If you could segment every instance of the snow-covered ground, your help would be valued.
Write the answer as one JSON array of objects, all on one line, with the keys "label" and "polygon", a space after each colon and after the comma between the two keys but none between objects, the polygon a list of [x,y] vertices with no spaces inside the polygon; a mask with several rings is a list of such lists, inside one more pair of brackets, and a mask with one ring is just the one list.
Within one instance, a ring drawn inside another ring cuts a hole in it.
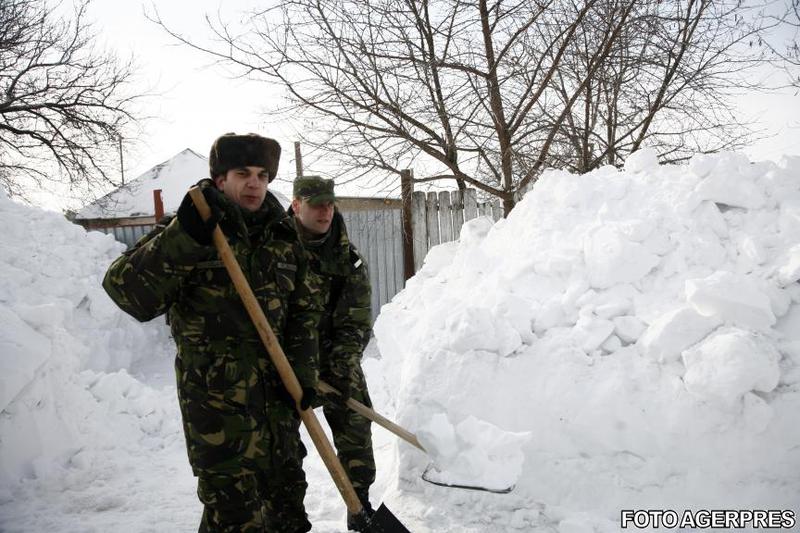
[{"label": "snow-covered ground", "polygon": [[[381,313],[364,364],[376,409],[417,434],[441,469],[440,480],[516,486],[508,495],[437,487],[419,479],[431,458],[376,426],[373,431],[379,472],[372,503],[384,502],[412,532],[537,531],[571,533],[618,531],[621,509],[800,509],[800,159],[755,164],[738,155],[697,156],[685,166],[658,166],[653,153],[645,150],[630,157],[623,171],[607,167],[582,176],[547,172],[506,221],[475,220],[465,225],[459,241],[431,249],[423,268]],[[124,248],[105,234],[87,233],[55,214],[25,207],[0,197],[0,454],[0,532],[76,531],[165,532],[196,530],[201,511],[184,448],[172,370],[173,349],[162,318],[142,325],[117,310],[99,286],[106,267]],[[309,442],[307,508],[317,533],[343,531],[345,508]]]}]

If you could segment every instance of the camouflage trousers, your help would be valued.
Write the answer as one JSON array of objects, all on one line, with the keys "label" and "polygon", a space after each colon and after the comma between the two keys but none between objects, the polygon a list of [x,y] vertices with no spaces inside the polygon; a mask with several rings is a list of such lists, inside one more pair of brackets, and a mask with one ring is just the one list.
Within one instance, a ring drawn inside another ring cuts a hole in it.
[{"label": "camouflage trousers", "polygon": [[[323,405],[323,412],[332,432],[334,444],[337,451],[337,455],[355,489],[360,490],[368,490],[375,480],[376,470],[372,445],[370,420],[358,414],[332,395],[329,401],[327,398]],[[356,371],[357,377],[356,381],[351,388],[351,397],[368,407],[372,406],[363,372],[359,366]],[[320,379],[325,380],[324,372]]]},{"label": "camouflage trousers", "polygon": [[300,485],[283,482],[275,482],[275,476],[257,474],[238,476],[201,476],[198,480],[198,496],[204,506],[199,533],[298,533],[310,531],[311,525],[305,516],[303,501],[306,486],[304,482]]},{"label": "camouflage trousers", "polygon": [[258,456],[248,461],[242,461],[243,467],[240,473],[233,474],[202,471],[198,473],[198,496],[204,507],[200,532],[228,533],[243,532],[296,533],[305,532],[311,529],[304,507],[304,499],[307,487],[302,461],[306,451],[299,434],[299,418],[286,406],[279,404],[270,409],[270,416],[256,432],[263,431],[266,437],[259,443],[272,452],[268,455]]},{"label": "camouflage trousers", "polygon": [[296,409],[280,398],[274,379],[266,382],[248,367],[241,369],[243,359],[215,358],[210,366],[196,364],[203,353],[195,353],[190,365],[183,359],[176,359],[176,375],[178,382],[178,392],[189,459],[194,473],[198,478],[198,497],[205,507],[199,531],[216,533],[261,532],[297,533],[311,530],[303,503],[307,485],[302,465],[306,450],[300,438],[300,419]]}]

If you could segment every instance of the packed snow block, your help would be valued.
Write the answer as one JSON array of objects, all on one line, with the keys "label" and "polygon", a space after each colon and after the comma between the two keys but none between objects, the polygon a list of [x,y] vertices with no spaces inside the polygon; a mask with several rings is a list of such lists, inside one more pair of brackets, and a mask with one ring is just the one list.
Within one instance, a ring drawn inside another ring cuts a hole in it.
[{"label": "packed snow block", "polygon": [[788,252],[786,257],[778,268],[777,273],[778,282],[779,282],[781,286],[787,286],[800,280],[800,244],[799,244],[792,247]]},{"label": "packed snow block", "polygon": [[509,323],[501,317],[496,317],[491,310],[483,308],[466,307],[456,311],[446,319],[445,327],[450,339],[447,348],[457,352],[466,352],[472,350],[480,350],[497,353],[501,356],[509,355],[522,345],[522,339],[520,335]]},{"label": "packed snow block", "polygon": [[603,289],[608,288],[620,283],[632,283],[639,280],[650,272],[660,262],[660,257],[654,254],[642,244],[633,241],[613,224],[604,224],[589,232],[584,243],[584,255],[591,287]]},{"label": "packed snow block", "polygon": [[5,409],[8,405],[34,378],[36,370],[51,356],[52,345],[49,339],[32,328],[13,312],[5,306],[0,306],[0,363],[0,410]]},{"label": "packed snow block", "polygon": [[758,331],[765,331],[775,324],[776,318],[772,311],[770,299],[759,287],[757,283],[749,277],[725,271],[718,271],[703,279],[690,279],[685,282],[685,292],[687,300],[697,312],[704,316],[711,317],[716,317],[725,322],[747,329]]},{"label": "packed snow block", "polygon": [[[715,316],[704,316],[691,307],[682,307],[669,312],[661,316],[650,325],[639,338],[637,344],[644,354],[661,362],[670,362],[678,359],[682,351],[701,340],[722,323],[720,319]],[[634,323],[630,322],[626,325],[635,328]]]},{"label": "packed snow block", "polygon": [[659,167],[657,153],[653,148],[642,148],[631,154],[625,160],[624,168],[626,172],[635,173],[641,173],[655,169]]},{"label": "packed snow block", "polygon": [[[746,156],[738,154],[726,154],[726,157],[715,157],[710,164],[711,168],[703,168],[702,173],[706,175],[698,184],[693,192],[697,200],[707,200],[712,202],[729,206],[751,209],[757,209],[763,207],[766,199],[763,185],[759,184],[758,176]],[[704,165],[697,163],[693,169],[697,172],[699,167]]]},{"label": "packed snow block", "polygon": [[595,316],[581,316],[573,329],[574,337],[576,341],[583,351],[589,353],[595,350],[603,344],[612,334],[614,330],[614,323],[608,320],[599,318]]},{"label": "packed snow block", "polygon": [[693,214],[696,221],[699,227],[704,227],[709,228],[719,237],[723,239],[729,237],[729,229],[727,223],[723,217],[716,203],[707,201],[703,201],[697,208]]},{"label": "packed snow block", "polygon": [[736,328],[724,328],[696,346],[682,353],[682,357],[687,370],[683,378],[688,391],[705,399],[716,400],[726,403],[731,403],[751,391],[770,392],[777,386],[780,375],[779,363],[780,356],[774,346],[750,332]]},{"label": "packed snow block", "polygon": [[632,343],[637,341],[647,327],[641,320],[634,316],[619,316],[612,319],[614,326],[614,332],[619,339],[627,343]]}]

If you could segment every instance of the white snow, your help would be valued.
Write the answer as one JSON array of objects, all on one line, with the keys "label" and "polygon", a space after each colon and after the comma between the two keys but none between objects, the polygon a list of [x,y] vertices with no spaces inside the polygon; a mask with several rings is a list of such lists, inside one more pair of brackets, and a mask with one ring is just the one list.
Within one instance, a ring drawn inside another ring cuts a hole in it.
[{"label": "white snow", "polygon": [[[800,161],[788,158],[776,163],[752,163],[739,154],[698,155],[686,166],[658,166],[654,152],[645,150],[628,159],[622,172],[607,167],[579,177],[559,171],[547,171],[506,220],[476,233],[477,221],[463,229],[460,244],[430,251],[433,258],[382,311],[376,325],[377,342],[398,396],[398,418],[409,427],[425,428],[433,412],[447,418],[454,426],[473,417],[509,432],[530,432],[534,437],[520,449],[525,453],[513,499],[505,500],[433,490],[416,479],[429,460],[411,446],[399,445],[400,495],[464,510],[476,505],[480,510],[458,518],[459,527],[498,531],[555,527],[562,531],[617,531],[620,508],[795,508],[800,500],[800,370],[800,336],[796,248],[800,240],[799,211]],[[514,508],[538,509],[537,517],[522,523]],[[479,515],[488,508],[497,512],[490,528]],[[504,321],[509,329],[507,346],[496,338]]]},{"label": "white snow", "polygon": [[[697,155],[688,165],[658,166],[654,151],[643,150],[629,158],[622,171],[608,166],[582,176],[548,170],[506,220],[474,219],[463,226],[459,241],[432,248],[422,269],[382,311],[364,365],[375,409],[419,436],[427,455],[375,426],[373,431],[379,470],[372,503],[383,501],[414,532],[618,532],[620,509],[800,509],[800,273],[800,158],[754,163],[737,154]],[[104,234],[87,233],[56,215],[0,199],[0,359],[0,530],[12,532],[67,531],[196,531],[201,509],[185,453],[171,364],[173,348],[162,318],[141,325],[117,310],[98,285],[108,263],[125,248]],[[345,508],[309,442],[307,507],[316,532],[342,531]],[[443,482],[516,487],[507,495],[437,487],[420,479],[433,460],[432,473]]]},{"label": "white snow", "polygon": [[685,284],[687,300],[698,313],[707,317],[718,317],[722,320],[742,327],[754,330],[766,330],[776,322],[768,296],[760,290],[757,284],[746,276],[738,275],[731,272],[718,270],[708,277],[701,279],[688,279]]}]

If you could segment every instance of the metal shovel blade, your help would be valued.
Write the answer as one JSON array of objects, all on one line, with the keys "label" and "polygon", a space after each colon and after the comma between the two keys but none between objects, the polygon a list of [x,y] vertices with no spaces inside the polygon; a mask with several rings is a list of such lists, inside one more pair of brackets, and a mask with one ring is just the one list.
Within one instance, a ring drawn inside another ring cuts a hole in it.
[{"label": "metal shovel blade", "polygon": [[488,487],[476,485],[449,483],[436,479],[435,474],[436,470],[433,465],[433,463],[430,463],[422,474],[422,479],[427,482],[436,485],[444,487],[489,492],[497,494],[506,494],[512,491],[515,488],[515,484],[507,487]]},{"label": "metal shovel blade", "polygon": [[366,531],[373,533],[411,533],[393,514],[384,504],[381,504],[371,517]]}]

